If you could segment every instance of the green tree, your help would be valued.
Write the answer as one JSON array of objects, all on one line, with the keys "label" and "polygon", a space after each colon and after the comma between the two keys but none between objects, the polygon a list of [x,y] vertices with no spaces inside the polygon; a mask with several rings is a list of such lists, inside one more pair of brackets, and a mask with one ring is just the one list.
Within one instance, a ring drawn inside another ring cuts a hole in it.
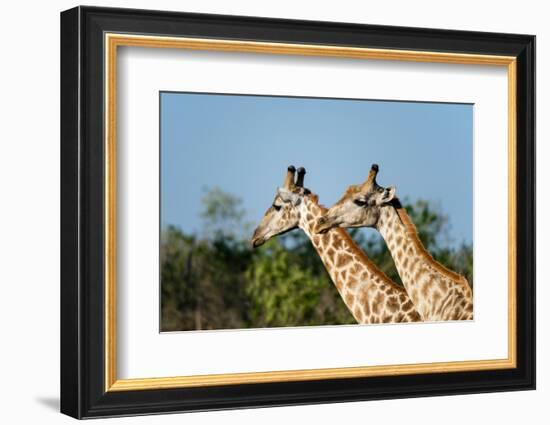
[{"label": "green tree", "polygon": [[162,231],[161,246],[162,330],[238,328],[248,326],[247,311],[248,311],[244,272],[250,260],[251,254],[246,242],[239,233],[238,229],[244,227],[242,220],[244,212],[240,206],[240,200],[215,188],[204,195],[203,202],[203,234],[201,239],[194,235],[187,235],[171,225]]},{"label": "green tree", "polygon": [[[324,270],[320,270],[316,262],[302,252],[302,244],[297,245],[295,240],[292,250],[286,249],[281,241],[276,238],[267,243],[264,249],[258,251],[246,273],[248,279],[247,292],[251,300],[251,319],[258,326],[326,325],[331,324],[354,323],[354,319],[348,311]],[[314,251],[310,245],[309,251]]]},{"label": "green tree", "polygon": [[206,188],[202,201],[203,209],[201,213],[201,217],[203,222],[203,230],[206,238],[216,240],[229,240],[233,241],[244,237],[244,232],[249,228],[244,221],[245,211],[242,205],[242,200],[234,195],[224,192],[218,186],[210,189]]}]

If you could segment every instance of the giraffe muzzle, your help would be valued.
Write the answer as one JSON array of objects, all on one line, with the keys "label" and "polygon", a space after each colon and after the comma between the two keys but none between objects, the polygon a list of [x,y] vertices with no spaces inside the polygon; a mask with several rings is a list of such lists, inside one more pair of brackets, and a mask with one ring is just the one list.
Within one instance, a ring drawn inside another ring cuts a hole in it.
[{"label": "giraffe muzzle", "polygon": [[265,239],[263,238],[259,238],[257,239],[253,239],[251,240],[251,244],[253,248],[257,248],[265,243]]},{"label": "giraffe muzzle", "polygon": [[262,245],[266,242],[266,238],[260,233],[262,233],[260,228],[257,228],[254,233],[251,240],[251,244],[253,248],[256,248]]},{"label": "giraffe muzzle", "polygon": [[333,226],[334,228],[334,220],[326,216],[323,216],[318,219],[317,224],[316,232],[322,234],[327,233]]}]

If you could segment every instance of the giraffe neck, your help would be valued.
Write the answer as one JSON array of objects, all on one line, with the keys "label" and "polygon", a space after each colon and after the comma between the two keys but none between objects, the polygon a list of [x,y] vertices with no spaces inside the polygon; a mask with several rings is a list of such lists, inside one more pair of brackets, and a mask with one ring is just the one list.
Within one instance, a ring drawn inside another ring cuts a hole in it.
[{"label": "giraffe neck", "polygon": [[405,290],[394,283],[368,259],[352,240],[344,229],[336,228],[324,234],[315,233],[317,219],[327,210],[318,204],[315,195],[305,196],[301,206],[300,220],[299,227],[306,233],[320,257],[325,267],[348,309],[359,323],[411,322],[421,320]]},{"label": "giraffe neck", "polygon": [[406,290],[417,310],[424,320],[448,320],[471,319],[473,315],[473,306],[471,289],[463,277],[449,270],[434,260],[419,240],[414,225],[403,208],[392,205],[386,205],[381,208],[381,212],[376,227],[384,239],[393,258],[397,270],[402,280]]}]

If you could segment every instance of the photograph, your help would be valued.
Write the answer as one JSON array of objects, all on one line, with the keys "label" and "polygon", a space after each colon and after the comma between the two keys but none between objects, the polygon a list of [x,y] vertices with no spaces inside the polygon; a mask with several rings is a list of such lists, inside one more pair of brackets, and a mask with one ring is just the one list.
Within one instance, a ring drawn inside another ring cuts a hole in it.
[{"label": "photograph", "polygon": [[[50,335],[39,331],[27,344],[42,347],[44,337],[58,342],[49,359],[31,364],[45,367],[35,394],[55,380],[59,412],[76,419],[247,409],[237,420],[257,422],[265,408],[340,403],[338,418],[354,416],[352,402],[369,401],[369,418],[388,420],[388,402],[399,407],[402,399],[415,400],[407,409],[390,409],[399,422],[425,416],[427,396],[435,418],[451,410],[462,423],[480,406],[518,423],[520,418],[512,410],[518,403],[502,403],[502,393],[536,389],[536,264],[536,62],[536,31],[544,33],[542,17],[530,28],[518,10],[481,10],[463,7],[435,18],[393,6],[382,16],[375,9],[334,4],[330,14],[296,3],[276,14],[236,6],[172,10],[66,5],[49,33],[56,51],[35,48],[34,65],[59,54],[60,67],[43,67],[58,83],[40,85],[45,91],[60,88],[60,108],[50,108],[14,128],[14,140],[33,129],[36,150],[27,143],[6,143],[24,151],[30,162],[23,168],[33,189],[43,181],[28,171],[36,161],[57,173],[61,196],[50,196],[60,211],[59,261],[44,256],[44,265],[59,270],[60,291],[46,291],[41,276],[31,308],[57,311]],[[46,125],[59,126],[58,167],[43,155]],[[42,212],[43,199],[19,190],[30,205],[14,203],[20,216]],[[29,254],[21,228],[6,220],[18,235],[13,249]],[[9,296],[12,317],[21,317],[21,297]],[[28,259],[17,267],[16,282],[28,267]],[[13,84],[17,100],[13,109],[21,103],[21,84]],[[182,421],[178,415],[166,415],[158,421]],[[527,410],[536,413],[537,391]],[[35,329],[36,320],[13,329]],[[44,390],[41,405],[54,403]],[[51,94],[35,98],[50,104]],[[28,412],[23,401],[15,410]],[[7,285],[28,290],[29,285]]]},{"label": "photograph", "polygon": [[474,287],[473,104],[407,101],[162,91],[160,95],[160,332],[420,322],[474,320]]}]

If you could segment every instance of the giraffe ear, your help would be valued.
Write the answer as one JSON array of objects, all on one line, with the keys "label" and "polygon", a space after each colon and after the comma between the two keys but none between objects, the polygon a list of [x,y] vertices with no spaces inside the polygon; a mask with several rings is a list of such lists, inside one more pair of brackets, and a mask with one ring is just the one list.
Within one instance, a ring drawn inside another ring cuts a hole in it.
[{"label": "giraffe ear", "polygon": [[387,203],[391,201],[395,198],[396,189],[394,185],[390,187],[386,188],[380,197],[378,201],[378,204],[382,204]]},{"label": "giraffe ear", "polygon": [[300,202],[300,197],[295,193],[285,188],[278,188],[277,191],[278,195],[283,201],[284,202],[288,202],[293,204],[294,205],[298,205]]}]

